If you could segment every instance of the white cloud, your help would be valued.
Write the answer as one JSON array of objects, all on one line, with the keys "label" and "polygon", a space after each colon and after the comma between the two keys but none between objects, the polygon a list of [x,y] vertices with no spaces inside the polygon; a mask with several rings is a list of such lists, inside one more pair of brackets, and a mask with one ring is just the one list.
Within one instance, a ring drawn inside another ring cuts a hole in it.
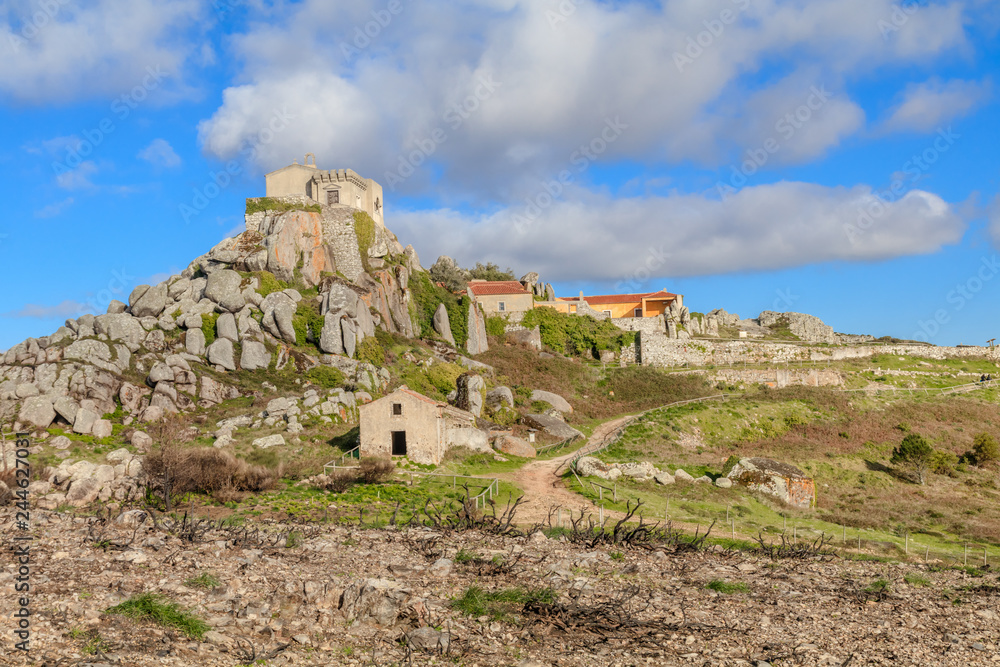
[{"label": "white cloud", "polygon": [[182,161],[173,148],[166,140],[159,138],[154,140],[145,148],[138,153],[137,157],[146,161],[156,167],[167,168],[172,168],[180,166]]},{"label": "white cloud", "polygon": [[56,176],[56,183],[61,188],[69,190],[74,190],[91,189],[95,185],[90,181],[91,177],[97,174],[99,170],[96,164],[91,161],[84,161],[77,168],[70,170],[58,172]]},{"label": "white cloud", "polygon": [[35,212],[35,217],[44,219],[58,216],[61,212],[74,203],[74,199],[71,197],[61,201],[51,204],[50,204]]},{"label": "white cloud", "polygon": [[7,312],[2,314],[3,317],[12,318],[34,318],[39,319],[62,318],[70,318],[78,315],[87,309],[87,305],[71,300],[66,300],[55,306],[46,306],[35,304],[27,304],[19,310]]},{"label": "white cloud", "polygon": [[682,277],[756,270],[775,270],[828,261],[875,261],[899,256],[930,253],[959,241],[967,225],[951,206],[935,195],[917,189],[881,210],[869,186],[832,188],[797,182],[748,187],[721,202],[698,195],[649,196],[614,200],[606,194],[575,190],[565,200],[554,203],[518,233],[511,210],[472,218],[452,210],[395,213],[392,226],[403,244],[412,243],[429,265],[438,254],[449,254],[465,265],[484,260],[514,266],[517,271],[539,270],[546,280],[603,280],[612,283],[632,277],[652,259],[669,252],[670,258],[657,264],[651,277]]},{"label": "white cloud", "polygon": [[[439,127],[446,135],[401,191],[418,194],[440,179],[458,199],[514,197],[564,166],[576,149],[599,133],[606,118],[620,116],[630,129],[600,157],[605,163],[626,160],[660,165],[688,161],[719,167],[756,145],[782,115],[796,110],[812,85],[828,87],[833,97],[804,129],[786,143],[780,161],[795,162],[821,156],[863,126],[863,113],[844,91],[844,81],[880,66],[923,62],[965,45],[963,2],[956,0],[920,7],[896,33],[884,38],[877,23],[892,16],[894,0],[730,1],[668,0],[661,3],[576,1],[566,20],[553,26],[548,15],[562,5],[521,0],[462,2],[442,14],[439,2],[411,3],[360,47],[353,40],[385,3],[366,0],[335,8],[323,0],[304,0],[232,39],[234,60],[243,65],[243,81],[228,90],[218,111],[199,128],[206,152],[228,159],[259,132],[277,101],[304,112],[299,125],[259,151],[255,160],[264,171],[282,166],[309,150],[327,167],[351,166],[381,181]],[[778,60],[791,66],[784,79],[760,82],[759,69]],[[716,35],[704,31],[727,9],[746,8]],[[706,44],[690,63],[678,68],[674,58],[700,37]],[[467,100],[477,108],[461,118],[453,110]],[[484,96],[483,80],[495,82]],[[345,58],[344,46],[357,50]]]},{"label": "white cloud", "polygon": [[926,82],[908,86],[902,94],[902,98],[882,127],[886,132],[910,131],[925,132],[930,131],[968,112],[989,95],[991,85],[987,82],[955,80],[943,81],[936,78]]},{"label": "white cloud", "polygon": [[173,88],[184,88],[180,75],[190,58],[203,58],[201,47],[190,33],[201,29],[205,3],[195,0],[174,0],[167,2],[152,0],[97,0],[85,3],[56,0],[46,3],[12,0],[0,12],[0,51],[4,63],[0,70],[0,95],[20,102],[39,103],[116,95],[142,84],[148,68],[158,68],[173,75]]}]

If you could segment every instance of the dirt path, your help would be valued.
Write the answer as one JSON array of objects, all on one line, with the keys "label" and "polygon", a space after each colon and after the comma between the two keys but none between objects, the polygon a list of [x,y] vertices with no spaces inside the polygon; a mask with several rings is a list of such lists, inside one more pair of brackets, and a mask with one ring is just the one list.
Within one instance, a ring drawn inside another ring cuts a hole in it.
[{"label": "dirt path", "polygon": [[[561,479],[555,476],[555,471],[564,463],[578,455],[574,452],[566,455],[548,460],[532,461],[517,471],[496,475],[501,479],[519,486],[524,492],[525,502],[518,511],[518,523],[538,523],[547,519],[550,508],[557,507],[578,512],[583,507],[597,515],[598,507],[587,499],[566,489]],[[600,442],[631,417],[627,416],[604,423],[596,428],[585,446]],[[607,511],[605,516],[619,516],[616,512]]]}]

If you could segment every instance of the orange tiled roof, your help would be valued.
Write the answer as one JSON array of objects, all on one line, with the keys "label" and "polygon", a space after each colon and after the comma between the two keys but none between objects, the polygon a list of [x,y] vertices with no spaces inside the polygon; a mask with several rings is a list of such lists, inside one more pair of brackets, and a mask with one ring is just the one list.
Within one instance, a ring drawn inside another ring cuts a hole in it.
[{"label": "orange tiled roof", "polygon": [[469,289],[474,296],[493,295],[524,294],[530,294],[519,281],[491,281],[487,282],[469,283]]},{"label": "orange tiled roof", "polygon": [[[661,290],[662,291],[651,293],[611,295],[585,296],[582,299],[589,304],[606,304],[637,303],[644,299],[663,299],[676,298],[676,294],[671,293]],[[578,301],[580,297],[562,297],[557,300],[566,301]]]}]

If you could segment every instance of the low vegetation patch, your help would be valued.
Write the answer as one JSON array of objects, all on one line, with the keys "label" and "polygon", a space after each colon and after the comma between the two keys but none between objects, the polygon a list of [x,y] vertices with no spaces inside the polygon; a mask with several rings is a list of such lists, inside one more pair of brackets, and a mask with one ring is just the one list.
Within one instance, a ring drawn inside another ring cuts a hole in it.
[{"label": "low vegetation patch", "polygon": [[536,588],[516,587],[494,591],[488,591],[476,586],[469,586],[459,598],[452,600],[451,607],[471,617],[477,618],[485,616],[494,621],[515,622],[527,604],[541,604],[550,605],[555,603],[558,596],[552,588]]},{"label": "low vegetation patch", "polygon": [[175,603],[170,601],[164,596],[151,593],[143,593],[131,597],[120,604],[106,610],[105,614],[119,615],[142,621],[148,621],[164,627],[173,628],[192,639],[201,639],[210,628],[204,621]]},{"label": "low vegetation patch", "polygon": [[267,197],[262,198],[248,199],[246,205],[246,214],[250,215],[256,213],[268,211],[283,212],[300,210],[301,211],[320,213],[322,208],[319,204],[311,205],[302,204],[294,202],[288,202],[278,199]]},{"label": "low vegetation patch", "polygon": [[633,345],[636,333],[623,331],[607,320],[599,321],[592,317],[563,314],[551,308],[542,307],[530,310],[525,315],[521,324],[528,329],[538,326],[543,344],[560,353],[579,356],[590,355],[608,350],[619,352],[623,346]]},{"label": "low vegetation patch", "polygon": [[742,582],[728,582],[716,579],[709,582],[706,586],[707,589],[723,594],[749,593],[750,589],[748,585]]}]

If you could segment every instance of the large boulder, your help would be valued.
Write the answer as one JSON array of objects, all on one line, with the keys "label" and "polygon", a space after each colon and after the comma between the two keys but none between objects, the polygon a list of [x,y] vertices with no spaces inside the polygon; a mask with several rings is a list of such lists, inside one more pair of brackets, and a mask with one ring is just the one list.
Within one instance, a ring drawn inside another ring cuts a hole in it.
[{"label": "large boulder", "polygon": [[485,401],[485,405],[490,412],[495,412],[503,408],[514,408],[514,399],[512,390],[508,387],[504,386],[498,386],[486,393]]},{"label": "large boulder", "polygon": [[481,416],[484,403],[485,393],[485,381],[481,376],[471,373],[464,373],[457,380],[457,391],[456,406],[463,410],[470,412],[477,417]]},{"label": "large boulder", "polygon": [[321,331],[320,336],[319,346],[322,351],[328,354],[339,355],[344,355],[344,351],[343,336],[341,326],[342,315],[331,312],[327,312],[324,317],[324,325]]},{"label": "large boulder", "polygon": [[509,435],[501,435],[496,438],[494,442],[494,448],[501,453],[509,455],[527,458],[535,458],[537,453],[533,446],[523,439]]},{"label": "large boulder", "polygon": [[206,338],[201,328],[190,328],[184,333],[186,353],[199,357],[204,356],[206,347]]},{"label": "large boulder", "polygon": [[207,357],[210,363],[221,366],[227,370],[234,371],[236,367],[234,359],[234,347],[231,340],[220,338],[210,345],[207,350]]},{"label": "large boulder", "polygon": [[78,411],[73,422],[73,431],[78,434],[87,435],[91,434],[95,422],[100,419],[100,415],[89,409],[81,407]]},{"label": "large boulder", "polygon": [[489,437],[486,431],[476,428],[452,428],[447,430],[446,435],[446,441],[449,447],[465,447],[471,450],[476,451],[487,452],[491,451],[489,443]]},{"label": "large boulder", "polygon": [[728,462],[724,473],[733,483],[776,498],[789,505],[800,508],[809,508],[814,505],[816,492],[814,480],[808,477],[799,469],[794,466],[769,459],[758,457],[751,457]]},{"label": "large boulder", "polygon": [[130,295],[129,300],[131,315],[135,318],[152,317],[157,318],[165,309],[168,297],[166,283],[162,283],[152,287],[144,285],[137,286]]},{"label": "large boulder", "polygon": [[444,341],[454,347],[456,343],[451,330],[450,321],[445,305],[441,302],[438,306],[434,314],[432,322],[434,330],[439,334]]},{"label": "large boulder", "polygon": [[537,326],[532,329],[524,329],[507,333],[507,339],[516,344],[524,345],[540,351],[542,348],[542,344],[540,332],[540,327]]},{"label": "large boulder", "polygon": [[271,356],[266,347],[263,343],[255,341],[245,341],[242,346],[240,365],[243,370],[254,370],[266,368],[270,365]]},{"label": "large boulder", "polygon": [[65,501],[72,506],[77,507],[83,506],[95,501],[98,497],[101,487],[101,483],[92,478],[86,478],[73,481],[66,495]]},{"label": "large boulder", "polygon": [[264,449],[277,446],[282,446],[286,444],[284,437],[280,434],[276,434],[256,439],[252,443],[253,447]]},{"label": "large boulder", "polygon": [[296,343],[296,337],[293,325],[293,320],[297,307],[296,301],[290,296],[284,292],[275,292],[265,297],[260,306],[263,312],[262,327],[274,337],[290,343]]},{"label": "large boulder", "polygon": [[566,424],[565,422],[557,417],[550,415],[531,414],[524,417],[524,423],[529,426],[543,431],[559,439],[566,439],[574,437],[583,437],[582,433]]},{"label": "large boulder", "polygon": [[217,334],[219,338],[227,339],[234,343],[239,342],[239,335],[235,316],[232,313],[228,312],[223,314],[218,318],[216,326],[217,330]]},{"label": "large boulder", "polygon": [[573,409],[567,400],[560,395],[550,392],[539,390],[533,390],[531,397],[531,401],[543,401],[550,404],[556,410],[562,413],[572,413]]},{"label": "large boulder", "polygon": [[140,347],[147,333],[136,318],[124,312],[105,314],[97,317],[94,323],[95,333],[107,335],[110,340],[123,342],[132,352],[136,352]]},{"label": "large boulder", "polygon": [[466,349],[469,354],[474,355],[485,353],[489,349],[485,324],[485,318],[478,304],[474,300],[469,307],[467,322],[468,336],[466,344]]},{"label": "large boulder", "polygon": [[45,429],[49,427],[56,418],[56,411],[50,398],[46,396],[33,396],[25,400],[18,414],[18,420],[24,423],[30,424],[40,429]]},{"label": "large boulder", "polygon": [[594,457],[585,456],[576,461],[575,467],[576,473],[582,477],[597,477],[605,480],[612,481],[621,476],[622,472],[615,465],[606,463]]},{"label": "large boulder", "polygon": [[242,277],[235,271],[224,269],[212,272],[207,279],[204,296],[214,302],[223,310],[232,313],[238,312],[247,304],[242,292]]}]

